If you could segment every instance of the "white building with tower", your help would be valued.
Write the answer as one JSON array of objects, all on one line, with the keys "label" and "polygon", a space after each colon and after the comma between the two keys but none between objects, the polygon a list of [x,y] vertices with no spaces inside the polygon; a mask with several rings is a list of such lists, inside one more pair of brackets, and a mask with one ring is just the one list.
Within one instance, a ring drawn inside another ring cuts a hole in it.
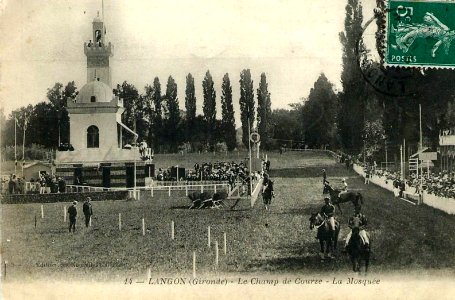
[{"label": "white building with tower", "polygon": [[111,69],[109,61],[113,54],[113,47],[111,43],[106,41],[106,29],[102,20],[99,15],[93,20],[92,33],[92,39],[84,43],[84,52],[87,58],[87,82],[80,90],[76,97],[67,99],[67,106],[70,122],[70,143],[74,151],[58,151],[56,157],[56,172],[58,176],[64,177],[69,184],[86,184],[91,186],[114,187],[124,186],[129,187],[144,185],[146,175],[154,177],[154,167],[149,159],[151,155],[151,149],[142,149],[140,154],[138,147],[126,147],[123,143],[123,135],[138,136],[135,132],[122,123],[122,115],[124,111],[123,102],[119,97],[114,95],[112,88]]}]

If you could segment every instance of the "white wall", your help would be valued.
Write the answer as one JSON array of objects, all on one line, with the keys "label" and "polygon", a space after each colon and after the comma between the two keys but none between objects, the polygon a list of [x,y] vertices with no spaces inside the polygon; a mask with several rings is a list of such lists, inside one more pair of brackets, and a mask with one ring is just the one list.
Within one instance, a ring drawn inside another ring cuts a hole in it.
[{"label": "white wall", "polygon": [[116,113],[96,113],[94,114],[70,114],[70,142],[75,150],[87,149],[87,130],[89,126],[94,125],[98,127],[99,131],[99,145],[100,149],[109,149],[112,147],[118,148],[117,130]]}]

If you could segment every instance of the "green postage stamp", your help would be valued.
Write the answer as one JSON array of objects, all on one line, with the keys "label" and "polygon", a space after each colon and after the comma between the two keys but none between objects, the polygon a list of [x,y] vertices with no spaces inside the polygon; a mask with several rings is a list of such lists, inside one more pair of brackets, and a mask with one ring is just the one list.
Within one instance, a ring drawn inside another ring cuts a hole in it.
[{"label": "green postage stamp", "polygon": [[384,64],[387,66],[414,67],[455,68],[455,30],[455,1],[413,0],[388,0],[386,10],[386,21],[385,48]]}]

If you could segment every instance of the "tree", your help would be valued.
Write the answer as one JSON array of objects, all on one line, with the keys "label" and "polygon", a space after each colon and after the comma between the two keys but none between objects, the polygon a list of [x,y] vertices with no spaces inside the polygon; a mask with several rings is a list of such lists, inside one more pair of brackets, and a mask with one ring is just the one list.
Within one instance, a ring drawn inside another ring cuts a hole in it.
[{"label": "tree", "polygon": [[150,126],[150,104],[145,95],[139,95],[135,102],[135,106],[136,132],[138,136],[139,141],[148,141]]},{"label": "tree", "polygon": [[[124,81],[121,85],[117,85],[117,87],[114,91],[114,94],[123,100],[123,104],[125,111],[122,116],[122,121],[126,126],[130,128],[135,132],[137,131],[137,124],[138,116],[136,115],[138,111],[136,108],[137,103],[139,99],[139,93],[135,86]],[[128,143],[132,143],[136,142],[133,135],[128,133],[128,135],[122,135],[124,144]]]},{"label": "tree", "polygon": [[349,152],[358,152],[363,147],[362,134],[361,130],[364,126],[365,94],[366,84],[363,78],[358,65],[357,54],[357,48],[361,52],[364,48],[361,38],[363,17],[362,10],[362,6],[358,0],[349,0],[345,10],[346,13],[344,25],[345,31],[340,33],[340,39],[343,49],[341,82],[344,90],[339,94],[340,104],[340,109],[338,114],[339,122],[339,134],[345,150]]},{"label": "tree", "polygon": [[53,110],[52,117],[53,119],[55,113],[57,128],[57,146],[59,141],[62,143],[68,143],[70,138],[69,118],[67,110],[67,98],[75,98],[77,94],[77,88],[74,81],[72,81],[67,83],[65,87],[60,83],[56,83],[52,88],[48,89],[47,93],[47,97]]},{"label": "tree", "polygon": [[268,85],[265,73],[262,72],[258,90],[257,91],[258,106],[257,111],[257,122],[258,132],[261,137],[261,145],[267,150],[270,146],[270,142],[269,140],[271,132],[272,127],[271,122],[272,122],[271,115],[271,101],[270,94],[268,90]]},{"label": "tree", "polygon": [[223,78],[222,87],[222,94],[221,98],[222,110],[222,135],[226,144],[228,151],[231,151],[235,149],[237,145],[236,136],[235,121],[233,104],[232,99],[232,88],[229,77],[228,73],[226,73]]},{"label": "tree", "polygon": [[337,146],[337,137],[336,133],[337,123],[337,97],[333,90],[333,85],[328,80],[324,74],[321,74],[310,91],[308,98],[303,105],[301,117],[301,122],[303,129],[306,143],[311,147]]},{"label": "tree", "polygon": [[145,96],[150,107],[150,126],[149,135],[148,139],[149,143],[155,151],[160,151],[162,144],[163,127],[162,104],[161,85],[158,77],[155,77],[152,85],[147,85],[145,88]]},{"label": "tree", "polygon": [[169,146],[171,152],[177,152],[179,144],[181,140],[181,136],[179,128],[180,122],[180,113],[178,100],[177,95],[177,85],[175,81],[172,76],[169,76],[167,83],[165,97],[166,101],[166,105],[165,118],[166,116],[165,125],[165,135],[166,139],[165,141]]},{"label": "tree", "polygon": [[216,92],[214,88],[214,83],[211,75],[209,71],[207,71],[202,84],[204,100],[203,105],[203,115],[207,126],[206,129],[206,135],[210,150],[213,151],[216,141],[217,135],[215,123],[216,119]]},{"label": "tree", "polygon": [[380,150],[383,146],[386,138],[385,132],[383,127],[381,118],[374,121],[366,121],[363,129],[362,136],[364,140],[364,153],[367,160],[371,160],[374,154]]},{"label": "tree", "polygon": [[245,146],[248,147],[249,136],[248,132],[252,130],[252,128],[254,117],[254,111],[255,107],[254,98],[253,81],[251,78],[251,74],[249,69],[243,69],[240,75],[240,108],[241,112],[242,132],[242,141]]},{"label": "tree", "polygon": [[300,141],[304,140],[301,117],[302,111],[303,103],[290,104],[290,109],[277,109],[272,111],[271,118],[272,129],[271,135],[274,139],[274,143],[273,145],[277,148],[287,144],[289,140]]},{"label": "tree", "polygon": [[194,78],[190,72],[186,78],[185,101],[186,114],[185,133],[185,141],[190,143],[192,149],[194,146],[194,142],[193,144],[194,138],[194,124],[196,116],[196,98],[195,93]]}]

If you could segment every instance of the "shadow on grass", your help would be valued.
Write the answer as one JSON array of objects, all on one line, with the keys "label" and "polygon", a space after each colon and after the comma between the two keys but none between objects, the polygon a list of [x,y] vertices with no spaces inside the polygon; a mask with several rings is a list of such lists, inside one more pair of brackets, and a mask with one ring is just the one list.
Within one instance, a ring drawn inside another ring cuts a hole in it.
[{"label": "shadow on grass", "polygon": [[324,258],[320,250],[319,242],[315,239],[311,241],[290,245],[290,247],[280,249],[279,254],[274,257],[255,259],[245,266],[245,271],[249,272],[262,271],[287,272],[300,272],[302,271],[314,273],[340,271],[349,271],[351,267],[350,261],[347,255],[341,252],[342,244],[340,240],[338,244],[338,249],[333,252],[334,258]]},{"label": "shadow on grass", "polygon": [[277,258],[256,260],[246,266],[246,271],[273,271],[296,272],[305,270],[307,272],[320,272],[337,271],[349,268],[348,261],[344,256],[338,255],[332,259],[326,258],[322,259],[317,252],[302,256],[290,256]]},{"label": "shadow on grass", "polygon": [[350,170],[346,170],[343,166],[329,166],[322,165],[318,166],[305,166],[294,168],[272,169],[269,173],[271,177],[292,178],[318,178],[318,177],[322,179],[322,170],[323,168],[331,170],[331,174],[344,175],[352,174]]},{"label": "shadow on grass", "polygon": [[190,205],[185,206],[181,205],[182,206],[171,206],[170,209],[173,210],[180,210],[178,209],[183,210],[189,210]]}]

